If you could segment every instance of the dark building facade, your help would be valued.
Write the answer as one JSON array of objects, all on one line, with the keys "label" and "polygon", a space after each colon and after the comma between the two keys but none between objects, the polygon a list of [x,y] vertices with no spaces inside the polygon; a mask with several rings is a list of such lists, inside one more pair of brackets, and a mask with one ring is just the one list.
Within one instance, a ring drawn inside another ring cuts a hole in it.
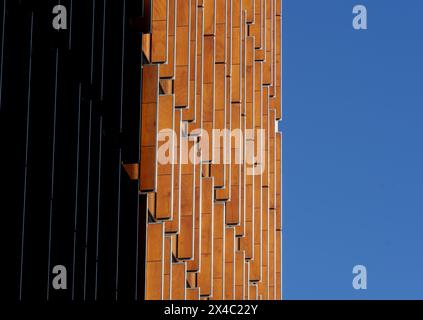
[{"label": "dark building facade", "polygon": [[[138,208],[145,206],[145,195],[139,194],[138,182],[130,180],[122,167],[122,163],[139,162],[141,67],[142,63],[141,32],[149,32],[151,15],[148,2],[131,0],[113,1],[94,0],[40,1],[2,0],[0,5],[1,65],[1,98],[0,102],[2,163],[1,183],[6,189],[0,205],[0,213],[7,217],[4,225],[8,234],[8,252],[5,261],[9,271],[7,275],[7,290],[11,298],[24,301],[69,300],[132,301],[144,297],[144,233],[140,232],[146,213]],[[52,290],[52,267],[63,264],[67,268],[68,290]],[[67,9],[67,29],[55,30],[52,26],[54,15],[51,10],[59,3]]]}]

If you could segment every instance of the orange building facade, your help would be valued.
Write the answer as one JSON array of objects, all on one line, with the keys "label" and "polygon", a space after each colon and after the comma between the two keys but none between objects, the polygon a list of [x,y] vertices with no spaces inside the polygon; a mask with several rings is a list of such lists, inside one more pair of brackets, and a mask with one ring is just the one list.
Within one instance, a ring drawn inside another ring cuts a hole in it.
[{"label": "orange building facade", "polygon": [[146,221],[145,262],[145,299],[212,299],[221,300],[264,299],[274,300],[281,299],[282,220],[281,215],[281,134],[277,130],[277,121],[281,119],[281,0],[154,0],[151,4],[151,33],[142,33],[142,50],[145,62],[142,66],[140,162],[123,164],[130,179],[139,180],[140,193],[146,195],[145,212]]}]

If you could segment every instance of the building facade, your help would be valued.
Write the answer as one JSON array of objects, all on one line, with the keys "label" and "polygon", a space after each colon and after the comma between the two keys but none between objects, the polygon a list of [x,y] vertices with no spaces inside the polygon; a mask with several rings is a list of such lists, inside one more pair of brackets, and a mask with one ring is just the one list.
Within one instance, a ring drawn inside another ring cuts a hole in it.
[{"label": "building facade", "polygon": [[[11,239],[6,255],[8,271],[7,287],[13,298],[22,301],[110,301],[127,302],[148,299],[216,299],[221,300],[264,299],[281,299],[282,244],[281,189],[281,135],[277,130],[277,121],[281,119],[281,0],[64,0],[60,1],[2,0],[0,11],[1,59],[0,112],[3,158],[5,164],[1,166],[2,184],[7,189],[0,204]],[[61,27],[56,29],[53,22],[58,16]]]}]

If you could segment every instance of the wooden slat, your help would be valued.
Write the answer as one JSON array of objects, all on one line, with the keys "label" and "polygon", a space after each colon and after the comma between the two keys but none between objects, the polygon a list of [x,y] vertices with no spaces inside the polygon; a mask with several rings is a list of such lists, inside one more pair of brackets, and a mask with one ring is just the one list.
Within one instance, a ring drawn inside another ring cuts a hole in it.
[{"label": "wooden slat", "polygon": [[204,12],[204,33],[206,36],[211,35],[215,35],[216,25],[216,0],[203,0]]},{"label": "wooden slat", "polygon": [[172,278],[172,237],[170,236],[166,236],[164,240],[164,257],[163,278],[163,299],[166,300],[170,300],[171,296]]},{"label": "wooden slat", "polygon": [[174,110],[174,135],[175,133],[173,146],[174,148],[174,161],[173,168],[174,172],[173,189],[173,215],[171,220],[165,223],[165,228],[167,233],[178,233],[180,229],[180,206],[181,202],[180,198],[181,192],[181,151],[179,142],[181,135],[181,110]]},{"label": "wooden slat", "polygon": [[157,170],[156,160],[157,150],[157,128],[158,106],[159,84],[159,72],[157,65],[144,65],[142,74],[143,84],[141,114],[141,152],[140,175],[140,191],[151,191],[156,190]]},{"label": "wooden slat", "polygon": [[176,37],[176,73],[174,85],[175,91],[175,106],[182,108],[187,108],[189,105],[189,94],[190,54],[190,20],[191,10],[190,1],[177,1]]},{"label": "wooden slat", "polygon": [[185,263],[173,263],[172,266],[172,278],[171,299],[174,300],[185,300],[186,298],[186,290],[185,286],[186,278],[186,267]]},{"label": "wooden slat", "polygon": [[[201,163],[197,163],[199,164],[195,164],[195,179],[194,183],[195,193],[195,200],[194,209],[195,213],[194,222],[194,246],[193,248],[194,252],[193,259],[187,262],[187,270],[191,272],[197,272],[200,270],[201,254],[201,231],[203,222],[201,209],[202,197],[201,191],[202,173],[202,168]],[[198,148],[198,144],[196,147]]]},{"label": "wooden slat", "polygon": [[213,264],[214,236],[213,238],[214,230],[213,197],[213,178],[201,178],[202,186],[201,195],[201,217],[202,221],[201,228],[201,270],[198,275],[198,284],[200,288],[200,296],[211,296],[213,291]]},{"label": "wooden slat", "polygon": [[172,78],[175,76],[176,60],[176,12],[177,14],[175,3],[178,0],[168,0],[168,9],[169,7],[168,14],[169,18],[168,19],[168,30],[167,51],[168,53],[166,63],[160,66],[160,78]]},{"label": "wooden slat", "polygon": [[214,217],[213,221],[214,225],[213,240],[213,291],[212,298],[215,300],[222,300],[224,296],[224,272],[225,250],[225,223],[224,219],[225,215],[225,206],[224,202],[216,202],[214,205]]},{"label": "wooden slat", "polygon": [[164,231],[163,224],[159,223],[153,224],[147,224],[147,241],[146,264],[146,300],[159,300],[163,299],[163,293],[164,249]]},{"label": "wooden slat", "polygon": [[233,300],[235,295],[235,232],[234,228],[230,227],[226,227],[225,232],[225,270],[224,283],[225,281],[224,294],[225,300]]},{"label": "wooden slat", "polygon": [[157,180],[156,207],[156,218],[160,220],[170,220],[173,216],[173,193],[174,157],[174,153],[169,151],[174,151],[174,104],[173,95],[164,95],[159,97],[158,126],[158,160],[157,169],[158,173]]},{"label": "wooden slat", "polygon": [[168,51],[168,0],[156,0],[152,2],[152,24],[151,47],[151,63],[164,63],[167,61]]},{"label": "wooden slat", "polygon": [[235,254],[235,299],[238,300],[243,300],[244,298],[245,273],[245,252],[243,251],[237,251]]}]

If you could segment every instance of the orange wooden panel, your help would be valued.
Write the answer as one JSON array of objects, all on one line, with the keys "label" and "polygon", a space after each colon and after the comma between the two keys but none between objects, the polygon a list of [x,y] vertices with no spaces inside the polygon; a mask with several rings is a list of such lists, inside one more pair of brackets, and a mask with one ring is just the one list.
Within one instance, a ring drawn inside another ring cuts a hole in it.
[{"label": "orange wooden panel", "polygon": [[150,222],[147,226],[147,248],[146,261],[163,261],[164,239],[164,229],[162,223],[156,223],[150,224]]},{"label": "orange wooden panel", "polygon": [[142,74],[143,84],[141,115],[141,152],[140,175],[140,191],[150,191],[156,189],[157,165],[156,166],[157,128],[157,116],[158,110],[157,106],[158,100],[158,90],[159,86],[158,65],[144,65]]},{"label": "orange wooden panel", "polygon": [[224,291],[226,300],[230,300],[234,299],[235,291],[235,230],[231,227],[227,227],[225,231],[225,286]]},{"label": "orange wooden panel", "polygon": [[176,42],[175,44],[176,36],[176,8],[175,4],[176,0],[168,0],[168,30],[167,51],[168,51],[166,64],[160,65],[160,78],[173,78],[175,74],[176,60]]},{"label": "orange wooden panel", "polygon": [[225,24],[218,24],[216,27],[217,30],[216,35],[216,62],[221,63],[225,63],[226,61],[226,39],[227,41],[226,32],[227,28]]},{"label": "orange wooden panel", "polygon": [[282,137],[280,132],[279,132],[277,133],[276,134],[276,211],[276,229],[278,230],[282,230],[282,222],[281,201],[281,190],[282,176],[281,157]]},{"label": "orange wooden panel", "polygon": [[249,265],[250,265],[249,261],[246,260],[244,263],[245,264],[244,271],[245,269],[244,280],[244,300],[248,300],[250,299],[249,296],[249,267],[250,269]]},{"label": "orange wooden panel", "polygon": [[189,49],[190,51],[189,79],[189,97],[188,108],[183,109],[183,121],[194,121],[196,117],[196,111],[197,78],[197,39],[198,23],[197,21],[198,17],[197,0],[189,0],[191,8],[190,39]]},{"label": "orange wooden panel", "polygon": [[200,289],[200,295],[203,296],[208,296],[212,295],[213,285],[212,271],[213,267],[213,259],[212,254],[202,254],[201,257],[201,270],[198,274],[198,285]]},{"label": "orange wooden panel", "polygon": [[177,237],[178,244],[177,249],[178,249],[177,254],[177,258],[185,260],[193,258],[194,236],[193,216],[180,216],[180,232]]},{"label": "orange wooden panel", "polygon": [[224,284],[223,283],[223,279],[214,279],[213,282],[213,296],[209,298],[211,299],[209,300],[224,300],[224,295],[223,288]]},{"label": "orange wooden panel", "polygon": [[142,80],[143,84],[142,89],[142,104],[153,103],[157,103],[159,91],[158,84],[159,86],[159,80],[158,65],[144,65],[142,69]]},{"label": "orange wooden panel", "polygon": [[264,45],[264,40],[263,42],[264,34],[264,16],[263,11],[264,1],[266,0],[255,0],[255,7],[254,24],[250,25],[249,35],[256,37],[255,38],[255,48],[257,49],[261,49]]},{"label": "orange wooden panel", "polygon": [[254,0],[243,0],[243,4],[246,11],[246,19],[247,23],[254,23],[255,7],[254,2],[256,1]]},{"label": "orange wooden panel", "polygon": [[145,34],[142,34],[142,49],[141,47],[142,52],[148,63],[151,62],[151,34],[149,33]]},{"label": "orange wooden panel", "polygon": [[202,213],[207,214],[212,214],[213,212],[213,195],[214,179],[212,178],[203,178],[201,179],[202,183]]},{"label": "orange wooden panel", "polygon": [[254,38],[252,37],[247,37],[246,40],[246,95],[246,102],[253,102],[254,98],[254,85],[255,75],[254,70],[255,72],[254,63],[255,58],[254,45]]},{"label": "orange wooden panel", "polygon": [[167,12],[167,10],[168,0],[156,0],[152,2],[152,20],[155,21],[166,21],[168,17]]},{"label": "orange wooden panel", "polygon": [[147,224],[147,240],[146,263],[146,299],[150,300],[163,299],[163,282],[164,260],[164,231],[163,224],[159,223],[155,223],[153,224]]},{"label": "orange wooden panel", "polygon": [[260,281],[258,286],[259,292],[263,299],[268,299],[268,281],[269,247],[269,224],[268,201],[268,188],[264,187],[262,189],[262,232],[261,253],[262,251],[261,268],[262,268]]},{"label": "orange wooden panel", "polygon": [[[225,154],[221,156],[223,156],[225,160],[224,185],[224,187],[216,190],[216,200],[228,200],[230,196],[231,188],[230,189],[231,179],[231,135],[226,133],[226,141],[224,150]],[[230,93],[231,89],[231,78],[227,76],[226,81],[226,102],[225,106],[226,120],[226,128],[230,134],[232,127],[231,125],[232,121],[231,116],[232,112],[231,101],[230,103],[231,97]]]},{"label": "orange wooden panel", "polygon": [[[194,212],[194,173],[192,164],[181,164],[181,190],[183,190],[184,196],[181,196],[181,215],[188,216],[193,216]],[[187,169],[193,171],[183,171]]]},{"label": "orange wooden panel", "polygon": [[156,202],[155,194],[154,192],[151,192],[147,193],[147,211],[149,215],[149,219],[150,218],[154,220],[155,218],[155,211],[156,205],[155,200]]},{"label": "orange wooden panel", "polygon": [[156,195],[157,199],[156,204],[156,219],[161,220],[167,220],[172,219],[173,213],[173,182],[172,175],[159,175],[157,178],[157,191]]},{"label": "orange wooden panel", "polygon": [[281,253],[282,247],[282,232],[277,230],[276,235],[276,253],[277,251],[276,258],[276,299],[281,300],[282,290],[282,251]]},{"label": "orange wooden panel", "polygon": [[[236,228],[236,236],[243,237],[245,233],[246,211],[246,167],[245,160],[243,160],[240,166],[240,213],[239,224]],[[245,135],[243,135],[243,146],[240,153],[242,158],[243,159],[245,158]],[[241,116],[241,122],[242,132],[245,132],[245,116]]]},{"label": "orange wooden panel", "polygon": [[171,296],[171,276],[172,254],[172,237],[170,236],[166,236],[164,242],[164,256],[163,283],[163,299],[165,300],[169,300]]},{"label": "orange wooden panel", "polygon": [[201,188],[200,183],[201,169],[201,165],[195,165],[196,174],[195,179],[195,203],[194,208],[195,212],[194,223],[194,246],[193,248],[194,252],[192,260],[187,262],[187,270],[191,272],[197,272],[200,270],[201,252],[201,245],[202,247],[201,238],[201,231],[203,223],[202,220],[201,207],[200,209],[201,201]]},{"label": "orange wooden panel", "polygon": [[150,262],[146,261],[146,281],[145,300],[163,300],[163,261],[154,261]]},{"label": "orange wooden panel", "polygon": [[186,277],[186,284],[187,288],[192,288],[197,287],[197,272],[188,272],[187,270]]},{"label": "orange wooden panel", "polygon": [[282,118],[282,103],[281,94],[282,78],[281,74],[282,70],[281,58],[282,60],[281,53],[281,17],[277,15],[276,20],[276,36],[279,41],[277,41],[276,48],[276,62],[275,60],[276,66],[276,91],[275,95],[277,100],[276,103],[276,119],[279,120]]},{"label": "orange wooden panel", "polygon": [[152,21],[151,52],[151,59],[152,63],[163,63],[167,62],[167,58],[168,54],[167,55],[168,39],[167,35],[168,29],[168,22],[165,20],[158,21],[157,19]]},{"label": "orange wooden panel", "polygon": [[168,79],[164,78],[166,79],[160,79],[160,87],[161,93],[162,91],[164,95],[168,95],[173,94],[173,81],[172,79]]},{"label": "orange wooden panel", "polygon": [[131,180],[137,180],[139,177],[139,164],[137,163],[135,164],[124,164],[123,166],[128,176]]},{"label": "orange wooden panel", "polygon": [[156,102],[152,103],[147,103],[142,105],[142,113],[141,126],[142,124],[141,131],[141,146],[156,146],[157,132],[157,111],[158,111]]},{"label": "orange wooden panel", "polygon": [[264,146],[262,144],[262,139],[258,140],[258,130],[256,129],[261,129],[263,124],[262,114],[263,112],[263,103],[262,86],[260,85],[261,81],[261,62],[256,62],[255,65],[256,74],[256,79],[254,107],[254,123],[256,130],[254,130],[254,155],[258,164],[261,164],[261,157],[260,155],[263,150]]},{"label": "orange wooden panel", "polygon": [[227,71],[227,76],[230,77],[232,73],[232,4],[233,0],[227,0],[226,4],[227,6],[226,15],[227,13],[226,20],[226,34],[227,32],[226,39],[226,58],[227,68],[226,73]]},{"label": "orange wooden panel", "polygon": [[[203,58],[204,60],[203,51],[203,19],[204,21],[203,8],[201,7],[197,7],[197,17],[196,40],[196,44],[195,79],[195,115],[194,120],[189,123],[189,132],[193,132],[195,130],[199,130],[202,128],[203,114],[202,110],[203,108]],[[192,71],[190,75],[191,79],[191,82],[193,82],[192,75],[193,77]],[[191,100],[194,97],[190,94]]]},{"label": "orange wooden panel", "polygon": [[244,296],[244,291],[245,269],[245,255],[244,251],[237,251],[235,254],[235,299],[238,300],[243,300]]},{"label": "orange wooden panel", "polygon": [[212,296],[214,300],[219,300],[223,299],[224,279],[224,272],[225,250],[225,224],[224,220],[225,214],[225,206],[224,202],[215,202],[214,209],[213,228],[214,229],[213,236],[214,237],[213,242],[213,292]]},{"label": "orange wooden panel", "polygon": [[246,52],[247,50],[246,45],[247,45],[246,41],[247,33],[246,16],[246,12],[244,9],[242,12],[241,39],[241,113],[244,117],[246,113],[246,82],[247,78],[246,71],[247,71],[246,66]]},{"label": "orange wooden panel", "polygon": [[[231,80],[232,86],[231,90],[232,94],[231,98],[233,103],[240,103],[242,98],[241,93],[241,75],[242,77],[240,64],[237,64],[233,63],[232,66],[232,75]],[[239,34],[239,33],[235,32],[233,37],[237,38]]]},{"label": "orange wooden panel", "polygon": [[174,300],[185,300],[186,298],[186,290],[185,286],[186,280],[186,272],[185,263],[173,263],[172,266],[172,278],[171,299]]},{"label": "orange wooden panel", "polygon": [[215,75],[215,36],[206,36],[205,34],[204,39],[204,73],[203,77],[204,76],[203,80],[205,84],[212,84],[214,83]]},{"label": "orange wooden panel", "polygon": [[200,295],[204,296],[208,296],[212,295],[213,261],[213,249],[214,239],[213,235],[214,233],[213,226],[214,228],[213,217],[213,178],[201,178],[202,185],[201,208],[202,208],[201,213],[202,222],[201,227],[201,270],[198,277],[200,291]]},{"label": "orange wooden panel", "polygon": [[251,284],[249,287],[250,291],[249,292],[249,296],[250,300],[258,300],[258,294],[257,285],[255,284]]},{"label": "orange wooden panel", "polygon": [[254,224],[253,220],[246,220],[245,225],[245,233],[244,237],[241,238],[240,247],[241,249],[245,251],[246,257],[246,258],[251,259],[255,256],[253,255],[254,239],[254,234],[253,230],[254,228]]},{"label": "orange wooden panel", "polygon": [[214,35],[215,33],[216,19],[216,5],[215,0],[203,0],[204,12],[204,34],[207,35]]},{"label": "orange wooden panel", "polygon": [[269,110],[269,168],[269,208],[276,208],[276,169],[275,171],[276,162],[275,133],[276,128],[275,117],[275,110],[271,109],[273,110]]},{"label": "orange wooden panel", "polygon": [[214,144],[213,163],[211,169],[211,173],[214,178],[215,186],[217,188],[221,188],[225,186],[225,172],[226,168],[225,164],[226,144],[226,110],[215,110],[215,129],[220,130],[218,136],[217,133],[214,137]]},{"label": "orange wooden panel", "polygon": [[215,98],[214,129],[221,130],[219,131],[224,133],[218,136],[213,134],[214,152],[213,156],[214,156],[212,169],[212,173],[215,178],[215,187],[223,187],[225,184],[225,171],[224,158],[226,150],[226,141],[224,131],[226,128],[226,111],[225,107],[226,101],[226,64],[216,64],[215,69]]},{"label": "orange wooden panel", "polygon": [[190,26],[191,8],[190,1],[177,1],[176,42],[176,73],[174,86],[175,90],[175,105],[178,107],[184,108],[188,107],[189,99],[189,82],[190,44]]},{"label": "orange wooden panel", "polygon": [[276,242],[275,213],[275,209],[270,209],[269,212],[269,259],[268,263],[269,279],[269,300],[275,300],[276,276]]},{"label": "orange wooden panel", "polygon": [[191,15],[190,8],[191,8],[190,5],[189,1],[177,1],[177,26],[188,26],[190,21],[190,13]]},{"label": "orange wooden panel", "polygon": [[186,299],[189,300],[199,300],[200,298],[200,292],[199,288],[187,288],[186,291]]},{"label": "orange wooden panel", "polygon": [[181,128],[180,124],[181,120],[181,110],[174,110],[174,126],[175,130],[174,149],[175,154],[174,155],[175,162],[173,166],[174,173],[173,188],[173,214],[172,221],[165,222],[166,232],[169,233],[175,233],[179,232],[180,224],[180,218],[179,220],[180,212],[180,204],[181,170],[181,157],[179,141],[181,134]]},{"label": "orange wooden panel", "polygon": [[273,67],[272,54],[273,45],[272,38],[272,18],[273,4],[273,0],[266,0],[265,5],[266,5],[265,10],[266,10],[265,15],[265,37],[266,49],[264,53],[265,57],[264,69],[263,76],[263,85],[270,85],[272,82],[272,65]]},{"label": "orange wooden panel", "polygon": [[173,95],[164,95],[159,97],[158,128],[159,132],[158,137],[158,170],[157,184],[156,219],[163,220],[172,219],[173,213],[173,194],[174,152],[174,112]]}]

